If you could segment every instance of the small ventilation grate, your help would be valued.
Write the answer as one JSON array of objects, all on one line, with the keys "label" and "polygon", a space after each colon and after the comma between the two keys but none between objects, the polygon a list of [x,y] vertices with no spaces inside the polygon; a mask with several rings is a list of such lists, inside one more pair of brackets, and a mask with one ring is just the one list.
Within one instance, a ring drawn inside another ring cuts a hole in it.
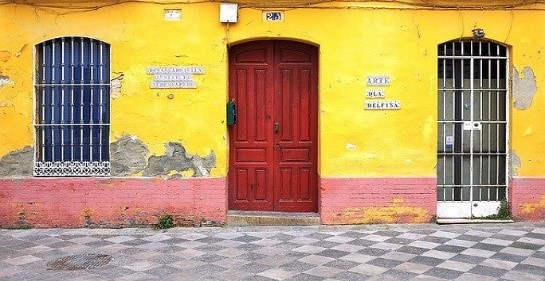
[{"label": "small ventilation grate", "polygon": [[48,263],[48,269],[59,270],[74,270],[89,269],[99,267],[108,264],[112,260],[111,256],[103,254],[78,254],[59,258],[53,261]]}]

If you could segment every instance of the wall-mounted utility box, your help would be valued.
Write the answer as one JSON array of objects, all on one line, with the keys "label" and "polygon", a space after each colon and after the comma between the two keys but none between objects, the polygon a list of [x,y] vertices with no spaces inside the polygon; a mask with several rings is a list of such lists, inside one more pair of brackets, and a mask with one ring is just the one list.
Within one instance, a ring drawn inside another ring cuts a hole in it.
[{"label": "wall-mounted utility box", "polygon": [[238,19],[238,4],[234,3],[220,3],[220,22],[223,23],[236,23]]}]

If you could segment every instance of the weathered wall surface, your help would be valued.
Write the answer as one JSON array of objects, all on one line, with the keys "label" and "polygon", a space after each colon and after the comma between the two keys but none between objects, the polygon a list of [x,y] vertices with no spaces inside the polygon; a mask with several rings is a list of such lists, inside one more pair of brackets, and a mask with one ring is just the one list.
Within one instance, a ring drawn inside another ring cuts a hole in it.
[{"label": "weathered wall surface", "polygon": [[[226,79],[225,66],[226,62],[223,29],[217,20],[202,20],[202,14],[217,15],[217,4],[192,5],[184,6],[183,20],[174,22],[164,21],[164,5],[140,4],[112,5],[94,10],[40,8],[30,5],[2,5],[0,25],[10,28],[10,35],[0,38],[0,137],[0,157],[20,150],[27,146],[34,147],[33,118],[34,105],[33,80],[34,46],[42,41],[63,36],[84,36],[98,39],[111,44],[111,71],[112,75],[111,106],[111,126],[110,135],[114,176],[139,176],[151,156],[159,156],[165,154],[165,145],[181,142],[190,155],[213,156],[214,162],[206,173],[199,172],[199,176],[226,177],[226,128],[224,123],[225,91]],[[205,67],[205,74],[193,76],[198,85],[197,89],[150,89],[150,83],[153,76],[146,73],[147,66],[196,65]],[[126,157],[134,152],[140,156],[130,156],[129,163],[121,163],[119,147],[125,145],[127,134],[141,143],[137,151],[124,152]],[[182,8],[175,5],[168,8]]]},{"label": "weathered wall surface", "polygon": [[139,226],[156,224],[162,214],[173,214],[175,225],[190,226],[198,226],[202,223],[222,225],[226,218],[225,181],[221,179],[194,178],[190,179],[145,179],[123,178],[100,179],[93,178],[35,179],[0,179],[0,227],[96,227]]},{"label": "weathered wall surface", "polygon": [[321,179],[321,186],[322,199],[321,218],[323,224],[358,224],[381,223],[419,223],[432,222],[435,216],[436,204],[436,183],[435,178],[346,178],[342,179]]},{"label": "weathered wall surface", "polygon": [[[535,23],[545,21],[544,5],[522,6],[507,10],[500,3],[489,9],[433,9],[429,7],[386,3],[335,2],[287,9],[282,22],[264,22],[262,12],[277,3],[243,0],[239,10],[239,23],[219,24],[219,3],[170,3],[165,1],[161,4],[130,2],[114,3],[75,1],[85,9],[48,8],[36,5],[56,1],[30,2],[35,5],[6,3],[0,6],[0,26],[6,27],[0,41],[0,177],[13,178],[2,182],[4,188],[31,179],[34,139],[33,48],[39,42],[61,36],[87,36],[111,43],[112,73],[111,110],[111,148],[112,176],[147,181],[151,178],[169,181],[177,178],[182,185],[196,177],[225,180],[227,176],[228,150],[225,110],[227,91],[227,50],[230,45],[250,40],[277,38],[304,41],[319,46],[319,172],[323,182],[331,180],[333,184],[322,184],[321,213],[326,223],[345,223],[383,221],[422,222],[433,217],[435,198],[430,181],[435,177],[437,134],[437,44],[454,39],[470,37],[472,29],[478,27],[485,30],[487,38],[510,46],[510,61],[512,68],[510,131],[510,146],[517,156],[513,168],[511,197],[518,202],[539,202],[545,194],[545,186],[539,179],[545,178],[545,109],[545,95],[542,90],[545,80],[545,29],[536,27]],[[151,76],[145,73],[147,66],[204,66],[205,74],[194,76],[198,87],[194,89],[150,89]],[[385,75],[391,78],[390,86],[383,87],[387,99],[401,101],[401,109],[392,111],[363,110],[366,78],[371,75]],[[425,184],[420,189],[411,183],[396,185],[401,191],[373,190],[374,181],[389,178],[422,179]],[[26,206],[43,199],[39,196],[24,198],[26,183],[7,190],[14,196],[27,199]],[[385,208],[387,215],[379,220],[357,215],[370,208]],[[181,9],[181,20],[165,21],[164,9]],[[341,200],[334,196],[346,197],[346,207],[353,219],[339,219]],[[518,218],[538,218],[521,211],[529,209],[515,204],[514,211]],[[356,195],[367,189],[377,191],[374,202]],[[436,7],[466,2],[445,0],[429,4]],[[426,200],[426,208],[415,210],[418,200]],[[114,190],[122,185],[118,180],[107,184]],[[532,188],[525,188],[527,179],[537,179]],[[98,186],[88,181],[80,181],[91,188]],[[0,197],[4,205],[8,197]],[[76,195],[87,197],[85,192]]]}]

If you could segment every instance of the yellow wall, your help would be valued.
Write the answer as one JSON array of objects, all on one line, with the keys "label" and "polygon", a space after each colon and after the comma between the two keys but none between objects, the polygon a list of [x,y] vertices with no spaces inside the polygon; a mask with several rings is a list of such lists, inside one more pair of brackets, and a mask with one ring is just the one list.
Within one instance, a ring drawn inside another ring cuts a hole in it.
[{"label": "yellow wall", "polygon": [[[227,174],[228,145],[224,111],[227,93],[227,45],[258,38],[285,38],[308,42],[320,46],[319,91],[320,176],[327,177],[435,176],[437,127],[437,44],[454,39],[471,36],[474,27],[484,28],[487,38],[512,46],[511,66],[519,72],[525,67],[530,67],[535,75],[538,88],[530,108],[523,110],[513,108],[511,112],[511,148],[522,161],[516,171],[519,176],[544,176],[545,142],[545,96],[539,86],[545,84],[545,30],[537,24],[545,20],[545,11],[508,10],[425,10],[408,7],[401,9],[372,9],[363,5],[349,9],[343,8],[345,4],[322,4],[320,9],[302,8],[285,10],[285,21],[270,23],[262,21],[261,9],[242,7],[239,11],[239,22],[226,25],[218,22],[219,3],[166,5],[135,3],[126,3],[101,8],[95,11],[53,10],[36,9],[30,6],[10,4],[0,6],[0,24],[4,32],[0,39],[0,75],[9,77],[10,83],[0,87],[0,156],[33,144],[33,46],[41,41],[62,36],[88,36],[110,43],[112,52],[112,79],[123,73],[121,92],[112,95],[111,142],[126,134],[135,135],[147,145],[151,154],[164,155],[164,144],[173,141],[182,143],[191,154],[206,155],[214,150],[218,163],[210,176],[223,177]],[[158,90],[148,88],[152,77],[146,74],[146,67],[156,65],[196,65],[205,67],[205,75],[196,75],[197,89]],[[396,111],[371,111],[363,109],[366,78],[370,75],[388,75],[392,85],[384,87],[387,100],[401,100],[402,108]],[[164,22],[162,10],[167,8],[182,8],[182,21]]]}]

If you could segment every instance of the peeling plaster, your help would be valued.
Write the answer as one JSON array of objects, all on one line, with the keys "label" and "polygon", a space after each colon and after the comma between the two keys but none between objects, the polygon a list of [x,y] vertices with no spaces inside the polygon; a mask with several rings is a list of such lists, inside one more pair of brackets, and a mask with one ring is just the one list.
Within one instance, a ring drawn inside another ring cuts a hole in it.
[{"label": "peeling plaster", "polygon": [[521,167],[521,160],[515,151],[511,151],[510,156],[510,169],[509,174],[512,176],[517,176],[518,174],[518,172]]},{"label": "peeling plaster", "polygon": [[110,147],[111,172],[113,176],[127,176],[135,174],[144,170],[147,164],[147,156],[149,155],[149,151],[146,145],[135,136],[127,135],[123,135],[121,138],[111,144]]},{"label": "peeling plaster", "polygon": [[197,155],[189,155],[180,143],[170,142],[166,144],[166,154],[162,156],[151,156],[148,161],[148,165],[145,169],[143,173],[144,176],[160,176],[183,177],[183,172],[188,171],[193,171],[193,177],[208,177],[211,169],[215,167],[216,163],[216,158],[214,153],[212,152],[207,156],[203,158]]},{"label": "peeling plaster", "polygon": [[0,158],[0,177],[7,177],[28,176],[32,176],[33,172],[34,150],[31,146],[27,146],[20,150],[13,151]]},{"label": "peeling plaster", "polygon": [[349,151],[353,151],[357,150],[357,146],[356,145],[351,143],[347,143],[346,145],[346,149]]},{"label": "peeling plaster", "polygon": [[119,98],[121,96],[122,82],[125,74],[121,73],[116,77],[112,78],[111,81],[110,94],[113,99]]},{"label": "peeling plaster", "polygon": [[13,84],[14,83],[8,76],[0,75],[0,87],[10,84]]},{"label": "peeling plaster", "polygon": [[533,98],[537,91],[536,78],[533,71],[530,67],[524,67],[522,71],[523,78],[520,78],[519,73],[515,68],[513,71],[513,82],[512,89],[513,87],[514,106],[516,109],[523,110],[528,109],[531,105]]}]

